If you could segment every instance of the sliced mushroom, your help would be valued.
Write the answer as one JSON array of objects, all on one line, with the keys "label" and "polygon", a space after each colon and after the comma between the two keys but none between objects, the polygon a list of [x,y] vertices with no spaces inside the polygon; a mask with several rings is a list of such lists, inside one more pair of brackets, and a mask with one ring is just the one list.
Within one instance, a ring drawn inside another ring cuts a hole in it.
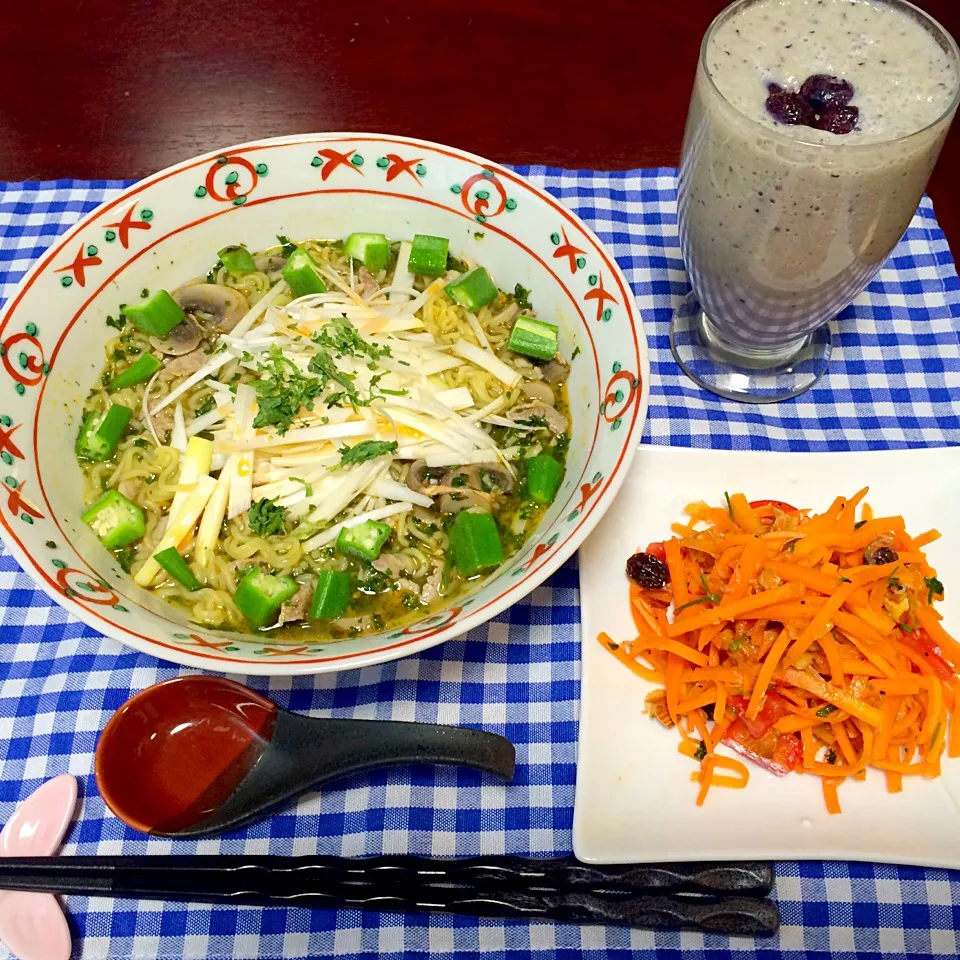
[{"label": "sliced mushroom", "polygon": [[238,290],[219,284],[200,283],[187,285],[174,290],[171,296],[186,313],[192,314],[206,332],[230,332],[249,310],[249,303]]},{"label": "sliced mushroom", "polygon": [[418,493],[425,491],[429,492],[429,488],[441,482],[446,471],[442,468],[431,468],[427,467],[425,460],[416,460],[411,464],[407,476],[407,484],[413,492]]},{"label": "sliced mushroom", "polygon": [[279,255],[273,254],[260,254],[254,258],[255,267],[259,271],[271,277],[280,273],[286,264],[287,259]]},{"label": "sliced mushroom", "polygon": [[566,382],[570,374],[571,369],[569,363],[558,353],[554,358],[547,363],[541,368],[544,381],[549,384],[557,385],[561,385]]},{"label": "sliced mushroom", "polygon": [[567,418],[552,406],[541,401],[516,406],[507,413],[507,418],[515,422],[521,422],[536,419],[542,419],[550,431],[556,435],[562,435],[566,430],[568,425]]},{"label": "sliced mushroom", "polygon": [[199,346],[201,339],[201,332],[193,317],[189,314],[164,337],[150,336],[150,343],[157,350],[166,355],[179,357],[192,352]]},{"label": "sliced mushroom", "polygon": [[445,472],[440,482],[441,486],[451,487],[456,489],[469,488],[476,490],[482,490],[480,470],[479,465],[469,465],[454,468]]},{"label": "sliced mushroom", "polygon": [[480,467],[481,489],[486,492],[498,492],[506,495],[512,493],[514,486],[514,476],[506,467],[500,464],[484,465]]},{"label": "sliced mushroom", "polygon": [[553,391],[549,385],[542,381],[530,381],[524,382],[521,386],[521,391],[533,400],[541,401],[552,406],[555,404],[555,397]]}]

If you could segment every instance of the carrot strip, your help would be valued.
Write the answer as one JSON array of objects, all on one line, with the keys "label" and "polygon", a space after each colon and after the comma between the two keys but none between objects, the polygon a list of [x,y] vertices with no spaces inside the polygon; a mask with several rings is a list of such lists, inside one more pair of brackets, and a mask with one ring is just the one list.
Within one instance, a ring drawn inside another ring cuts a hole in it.
[{"label": "carrot strip", "polygon": [[818,643],[826,656],[830,671],[832,681],[835,685],[844,683],[844,670],[842,657],[839,645],[830,631],[825,631],[818,639]]},{"label": "carrot strip", "polygon": [[756,718],[762,704],[767,687],[771,678],[790,642],[789,630],[783,629],[768,654],[758,675],[754,690],[745,712],[746,717],[751,720]]},{"label": "carrot strip", "polygon": [[673,592],[675,605],[679,607],[688,602],[690,598],[685,577],[685,568],[679,544],[674,538],[665,542],[664,547],[666,563],[670,577],[670,584]]},{"label": "carrot strip", "polygon": [[932,608],[922,603],[917,605],[915,612],[918,622],[928,635],[940,648],[942,656],[956,669],[960,668],[960,644],[943,629],[938,618]]},{"label": "carrot strip", "polygon": [[867,704],[843,690],[838,689],[828,684],[819,677],[797,669],[791,668],[784,671],[784,681],[819,697],[823,700],[847,712],[873,727],[879,727],[882,721],[882,715],[878,709]]},{"label": "carrot strip", "polygon": [[742,493],[735,493],[730,498],[730,510],[736,523],[748,533],[753,534],[759,532],[761,525],[758,517]]},{"label": "carrot strip", "polygon": [[838,785],[842,782],[841,778],[833,777],[826,777],[822,779],[822,789],[827,810],[830,815],[836,815],[842,813],[838,795]]},{"label": "carrot strip", "polygon": [[789,666],[796,663],[799,659],[819,637],[829,629],[830,621],[846,601],[850,594],[855,588],[854,583],[845,583],[840,586],[819,610],[815,616],[793,644],[785,658],[785,664]]},{"label": "carrot strip", "polygon": [[666,651],[671,655],[701,667],[706,667],[709,662],[707,656],[675,640],[652,638],[642,638],[637,641],[637,647],[642,650],[654,649]]},{"label": "carrot strip", "polygon": [[941,534],[937,529],[932,529],[914,538],[913,539],[913,546],[918,549],[924,547],[941,538]]},{"label": "carrot strip", "polygon": [[744,598],[725,607],[716,607],[703,613],[675,619],[669,630],[670,636],[679,636],[721,621],[730,621],[748,611],[753,611],[785,601],[795,599],[802,595],[803,587],[798,584],[785,584]]},{"label": "carrot strip", "polygon": [[663,683],[663,675],[655,669],[645,666],[637,661],[630,653],[626,644],[617,644],[605,633],[601,632],[598,636],[598,641],[612,653],[622,663],[638,675],[647,680],[654,683]]},{"label": "carrot strip", "polygon": [[781,560],[773,560],[766,565],[782,580],[786,582],[800,583],[818,592],[828,596],[832,595],[841,582],[838,577],[828,575],[808,567],[795,565]]},{"label": "carrot strip", "polygon": [[681,686],[683,659],[668,652],[665,680],[668,710],[671,718],[676,724],[679,714],[678,706],[681,698]]}]

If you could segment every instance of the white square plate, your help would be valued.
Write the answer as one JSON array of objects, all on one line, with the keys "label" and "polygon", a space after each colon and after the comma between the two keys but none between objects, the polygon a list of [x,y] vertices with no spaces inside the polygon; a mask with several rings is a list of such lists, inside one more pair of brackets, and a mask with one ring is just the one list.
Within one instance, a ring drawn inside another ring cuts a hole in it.
[{"label": "white square plate", "polygon": [[725,491],[742,491],[748,499],[777,498],[802,508],[825,509],[837,495],[850,495],[868,484],[870,504],[878,514],[903,513],[910,533],[937,527],[944,536],[927,550],[949,597],[940,607],[947,631],[958,633],[960,606],[953,591],[960,590],[960,447],[861,453],[755,453],[642,446],[617,499],[580,551],[583,657],[573,848],[579,859],[592,863],[756,859],[856,860],[960,868],[960,760],[944,759],[942,776],[937,781],[905,776],[902,794],[888,794],[882,774],[869,770],[866,781],[844,783],[839,791],[843,814],[826,814],[819,777],[791,775],[781,779],[751,765],[749,785],[743,790],[713,789],[701,809],[695,803],[698,786],[690,781],[691,761],[677,753],[678,735],[643,714],[644,697],[653,686],[626,669],[596,641],[602,630],[616,640],[634,637],[624,566],[631,553],[667,536],[688,503],[700,499],[717,504]]}]

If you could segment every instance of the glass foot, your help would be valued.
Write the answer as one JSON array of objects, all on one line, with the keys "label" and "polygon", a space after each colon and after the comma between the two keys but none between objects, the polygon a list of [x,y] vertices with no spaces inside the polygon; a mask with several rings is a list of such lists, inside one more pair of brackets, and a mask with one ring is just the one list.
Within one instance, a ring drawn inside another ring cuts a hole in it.
[{"label": "glass foot", "polygon": [[774,352],[760,349],[742,350],[724,341],[714,330],[695,297],[691,293],[674,313],[670,331],[670,344],[675,359],[684,372],[701,387],[724,398],[747,403],[772,403],[792,398],[804,393],[822,376],[828,365],[831,352],[831,338],[828,325],[824,325],[808,335]]}]

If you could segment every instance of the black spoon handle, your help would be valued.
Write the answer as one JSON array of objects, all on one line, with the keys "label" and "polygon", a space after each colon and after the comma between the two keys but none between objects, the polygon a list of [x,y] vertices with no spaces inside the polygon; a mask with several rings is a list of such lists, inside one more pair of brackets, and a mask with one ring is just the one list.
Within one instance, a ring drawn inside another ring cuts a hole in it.
[{"label": "black spoon handle", "polygon": [[299,763],[310,771],[315,783],[382,766],[410,763],[464,765],[492,774],[506,781],[512,780],[515,767],[515,750],[513,744],[502,736],[476,729],[427,723],[359,720],[331,718],[320,720],[281,710],[274,729],[272,743],[290,761]]},{"label": "black spoon handle", "polygon": [[275,858],[217,857],[211,866],[204,865],[205,857],[130,857],[16,858],[0,860],[0,888],[133,898],[263,905],[273,903],[307,907],[362,907],[370,909],[452,913],[489,917],[506,917],[573,922],[609,923],[654,929],[679,928],[743,935],[769,935],[776,932],[779,920],[776,906],[769,902],[741,897],[704,897],[655,894],[625,896],[579,891],[541,891],[536,888],[477,889],[460,883],[414,881],[405,887],[392,881],[384,885],[368,876],[336,877],[324,872],[310,876],[295,865],[300,858]]}]

